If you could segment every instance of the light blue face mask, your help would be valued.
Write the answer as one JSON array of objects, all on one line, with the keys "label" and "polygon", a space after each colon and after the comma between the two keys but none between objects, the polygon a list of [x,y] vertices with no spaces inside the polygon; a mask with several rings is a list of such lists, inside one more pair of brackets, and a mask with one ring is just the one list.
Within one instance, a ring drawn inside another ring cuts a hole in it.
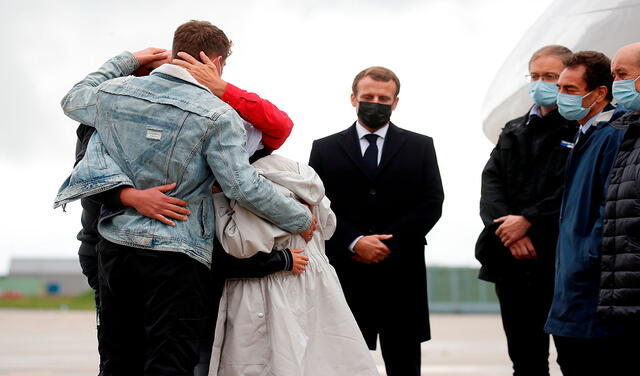
[{"label": "light blue face mask", "polygon": [[582,107],[582,100],[593,92],[593,90],[583,96],[579,95],[575,95],[563,93],[559,93],[557,97],[557,103],[559,112],[565,119],[570,120],[578,120],[582,119],[587,116],[591,108],[595,102],[590,106],[586,108]]},{"label": "light blue face mask", "polygon": [[542,80],[538,80],[530,83],[529,94],[533,100],[536,104],[542,107],[552,107],[556,105],[558,93],[558,88],[556,83],[547,82]]},{"label": "light blue face mask", "polygon": [[616,101],[626,109],[632,111],[640,111],[640,95],[635,87],[635,83],[640,77],[639,75],[636,79],[632,80],[624,80],[614,81],[613,85],[612,94]]}]

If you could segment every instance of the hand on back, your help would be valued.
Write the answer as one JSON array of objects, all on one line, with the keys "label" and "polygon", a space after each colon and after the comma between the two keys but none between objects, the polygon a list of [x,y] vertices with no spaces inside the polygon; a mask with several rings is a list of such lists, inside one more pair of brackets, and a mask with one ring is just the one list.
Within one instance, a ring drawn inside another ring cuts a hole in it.
[{"label": "hand on back", "polygon": [[180,199],[166,195],[165,193],[175,188],[176,183],[172,183],[166,185],[158,186],[143,190],[139,190],[131,187],[123,188],[120,193],[120,199],[123,205],[135,208],[141,214],[147,217],[158,220],[170,226],[176,226],[175,222],[171,221],[169,218],[185,221],[187,220],[187,216],[191,214],[187,207],[188,203]]},{"label": "hand on back", "polygon": [[307,256],[303,255],[304,249],[295,249],[291,251],[293,259],[293,263],[292,272],[298,275],[305,271],[306,267],[309,263],[309,259]]}]

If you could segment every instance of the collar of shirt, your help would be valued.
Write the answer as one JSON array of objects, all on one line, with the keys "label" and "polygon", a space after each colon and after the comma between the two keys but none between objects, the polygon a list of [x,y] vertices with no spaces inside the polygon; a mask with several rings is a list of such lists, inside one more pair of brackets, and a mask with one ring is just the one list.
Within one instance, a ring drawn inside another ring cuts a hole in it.
[{"label": "collar of shirt", "polygon": [[527,124],[529,124],[534,116],[536,116],[540,118],[544,117],[543,116],[541,112],[541,107],[539,106],[540,105],[534,104],[530,110],[528,116],[527,120]]},{"label": "collar of shirt", "polygon": [[364,136],[370,134],[375,134],[379,136],[377,140],[376,145],[378,149],[378,157],[377,162],[380,163],[381,159],[382,151],[384,145],[384,141],[388,128],[388,124],[374,132],[369,132],[358,120],[356,123],[356,130],[358,135],[360,148],[361,148],[361,153],[364,157],[364,154],[369,145],[369,143]]},{"label": "collar of shirt", "polygon": [[388,124],[382,127],[376,131],[375,132],[371,132],[365,128],[364,127],[358,120],[356,123],[356,129],[358,136],[358,137],[361,141],[363,139],[365,135],[370,134],[372,133],[378,135],[383,141],[385,137],[388,129]]},{"label": "collar of shirt", "polygon": [[582,134],[586,134],[586,133],[591,126],[599,117],[602,112],[601,110],[600,112],[591,117],[585,124],[580,127],[580,130]]}]

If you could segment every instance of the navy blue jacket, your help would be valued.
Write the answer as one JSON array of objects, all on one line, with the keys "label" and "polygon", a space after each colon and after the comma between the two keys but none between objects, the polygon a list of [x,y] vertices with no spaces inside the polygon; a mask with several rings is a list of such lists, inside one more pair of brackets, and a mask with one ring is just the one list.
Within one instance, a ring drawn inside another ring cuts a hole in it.
[{"label": "navy blue jacket", "polygon": [[623,127],[616,125],[615,120],[624,114],[609,105],[589,129],[582,135],[569,155],[566,168],[565,187],[560,215],[560,229],[556,254],[556,274],[554,295],[545,330],[552,334],[566,337],[585,338],[594,338],[618,334],[617,328],[600,320],[596,313],[599,295],[600,265],[602,234],[603,205],[612,164],[625,131]]}]

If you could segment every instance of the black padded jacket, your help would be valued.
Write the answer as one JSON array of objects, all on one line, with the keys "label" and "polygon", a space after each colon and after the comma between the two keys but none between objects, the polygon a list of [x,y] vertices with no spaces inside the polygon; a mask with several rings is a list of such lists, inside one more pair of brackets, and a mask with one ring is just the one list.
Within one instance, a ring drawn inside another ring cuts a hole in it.
[{"label": "black padded jacket", "polygon": [[601,286],[598,312],[603,318],[619,321],[632,321],[637,322],[640,318],[640,113],[628,113],[616,121],[629,127],[620,146],[610,174],[610,182],[606,196],[603,226],[603,244],[601,264]]}]

